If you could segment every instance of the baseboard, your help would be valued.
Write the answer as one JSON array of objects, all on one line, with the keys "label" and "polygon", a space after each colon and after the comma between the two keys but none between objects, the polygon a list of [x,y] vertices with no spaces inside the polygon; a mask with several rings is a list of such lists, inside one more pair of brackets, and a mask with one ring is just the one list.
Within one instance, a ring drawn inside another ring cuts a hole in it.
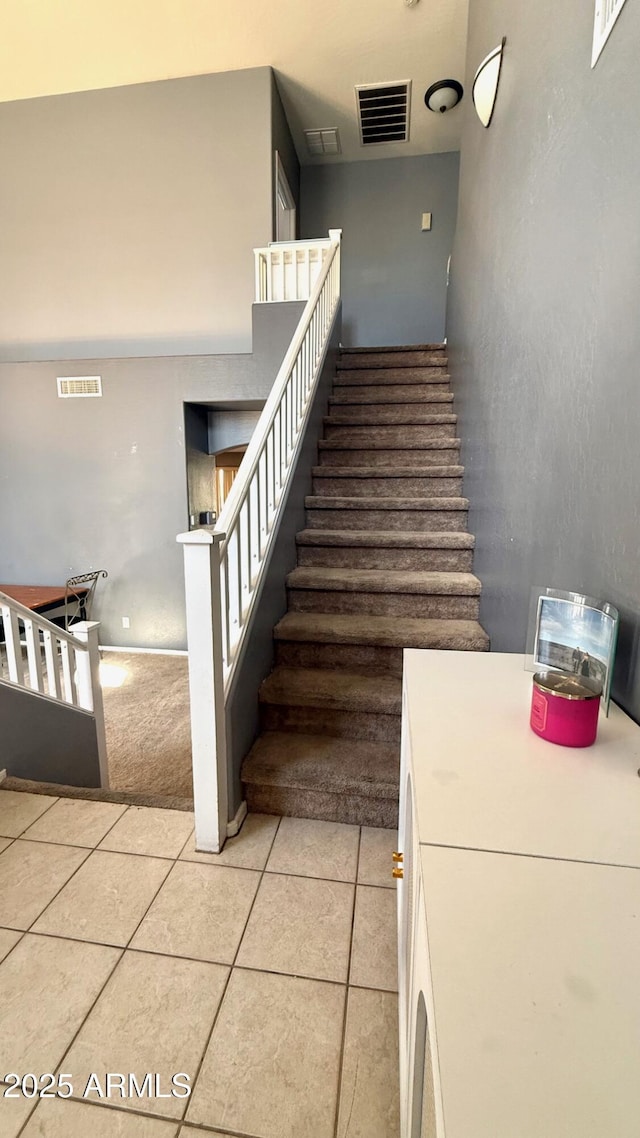
[{"label": "baseboard", "polygon": [[227,839],[237,835],[247,814],[247,804],[245,800],[243,800],[234,817],[227,825]]},{"label": "baseboard", "polygon": [[187,650],[174,650],[159,648],[150,648],[127,646],[104,645],[100,644],[98,650],[108,652],[138,654],[155,654],[171,656],[188,656]]}]

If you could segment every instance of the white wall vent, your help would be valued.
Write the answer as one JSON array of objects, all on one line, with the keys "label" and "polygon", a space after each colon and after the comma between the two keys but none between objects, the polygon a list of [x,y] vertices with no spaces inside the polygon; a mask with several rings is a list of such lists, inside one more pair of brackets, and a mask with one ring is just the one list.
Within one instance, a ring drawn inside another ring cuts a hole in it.
[{"label": "white wall vent", "polygon": [[335,128],[324,128],[320,129],[309,129],[304,131],[308,151],[311,156],[337,155],[341,153],[341,148],[338,130]]},{"label": "white wall vent", "polygon": [[359,122],[361,143],[364,146],[395,142],[405,142],[409,140],[409,124],[411,80],[393,83],[361,85],[355,87]]},{"label": "white wall vent", "polygon": [[593,46],[591,66],[594,67],[604,47],[616,21],[624,5],[625,0],[596,0]]},{"label": "white wall vent", "polygon": [[102,397],[102,385],[100,376],[79,376],[77,377],[57,377],[58,397],[65,398]]}]

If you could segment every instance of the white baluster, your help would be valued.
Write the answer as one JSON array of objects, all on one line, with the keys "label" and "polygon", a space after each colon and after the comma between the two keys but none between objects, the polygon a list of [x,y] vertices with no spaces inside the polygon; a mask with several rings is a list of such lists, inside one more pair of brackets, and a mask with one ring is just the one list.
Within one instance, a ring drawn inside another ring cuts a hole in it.
[{"label": "white baluster", "polygon": [[48,693],[52,698],[61,699],[62,689],[60,679],[60,662],[58,652],[58,643],[51,631],[44,629],[43,635]]},{"label": "white baluster", "polygon": [[74,663],[71,656],[70,643],[65,639],[61,639],[60,644],[64,698],[66,702],[75,706],[77,698]]},{"label": "white baluster", "polygon": [[19,623],[17,614],[7,606],[2,605],[2,615],[7,652],[7,659],[10,681],[20,685],[24,685],[24,667],[20,640]]},{"label": "white baluster", "polygon": [[33,621],[26,619],[24,622],[30,687],[37,692],[44,692],[44,684],[39,629],[34,627]]}]

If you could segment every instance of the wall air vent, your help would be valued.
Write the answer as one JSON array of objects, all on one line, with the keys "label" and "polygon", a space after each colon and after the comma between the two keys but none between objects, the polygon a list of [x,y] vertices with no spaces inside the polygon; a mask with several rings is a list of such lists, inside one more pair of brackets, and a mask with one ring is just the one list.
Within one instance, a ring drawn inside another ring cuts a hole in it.
[{"label": "wall air vent", "polygon": [[397,83],[361,85],[356,87],[356,94],[361,142],[363,146],[395,142],[405,142],[409,140],[409,122],[411,87],[411,80]]},{"label": "wall air vent", "polygon": [[102,385],[100,376],[79,376],[77,377],[58,377],[57,381],[58,397],[65,398],[102,397]]},{"label": "wall air vent", "polygon": [[329,155],[336,155],[341,153],[341,146],[337,128],[323,128],[321,129],[310,129],[304,131],[308,152],[311,156],[318,157]]},{"label": "wall air vent", "polygon": [[601,53],[626,0],[596,0],[593,46],[591,66],[594,67]]}]

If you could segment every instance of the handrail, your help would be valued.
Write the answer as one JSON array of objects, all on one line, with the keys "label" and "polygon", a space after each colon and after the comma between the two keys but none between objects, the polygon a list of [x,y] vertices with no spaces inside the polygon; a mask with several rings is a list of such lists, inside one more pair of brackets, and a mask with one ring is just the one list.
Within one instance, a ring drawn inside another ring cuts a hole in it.
[{"label": "handrail", "polygon": [[196,845],[198,849],[217,853],[227,835],[227,762],[225,724],[225,705],[261,586],[280,509],[302,441],[325,358],[340,297],[340,230],[332,230],[321,268],[216,525],[177,536],[184,548]]},{"label": "handrail", "polygon": [[[332,323],[339,293],[339,256],[341,231],[332,231],[329,252],[302,315],[213,531],[219,542],[219,553],[223,575],[221,595],[227,601],[222,607],[222,619],[225,638],[223,653],[225,660],[225,688],[228,688],[237,654],[230,628],[235,620],[240,634],[246,624],[257,593],[258,580],[253,580],[253,570],[259,570],[264,563],[272,526],[306,417],[319,372],[317,365],[324,352],[326,334]],[[321,304],[332,276],[337,280],[330,303]],[[234,539],[238,546],[236,566],[229,565]],[[236,603],[234,607],[232,570],[238,577]],[[252,504],[257,516],[257,535],[251,523]],[[248,580],[243,565],[245,556],[249,565]]]}]

